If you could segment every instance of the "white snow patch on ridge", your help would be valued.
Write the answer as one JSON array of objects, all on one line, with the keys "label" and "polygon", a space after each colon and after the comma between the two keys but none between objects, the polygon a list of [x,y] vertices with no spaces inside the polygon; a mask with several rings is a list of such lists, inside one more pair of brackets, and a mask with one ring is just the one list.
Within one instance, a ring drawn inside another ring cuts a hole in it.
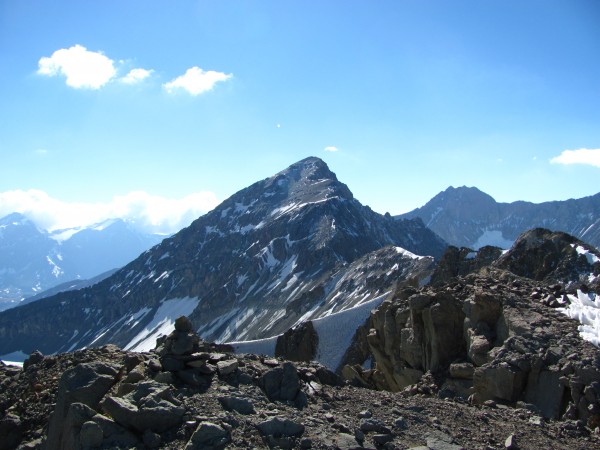
[{"label": "white snow patch on ridge", "polygon": [[600,260],[597,256],[592,253],[581,246],[575,246],[575,244],[571,244],[571,246],[575,248],[576,252],[581,255],[585,255],[589,264],[592,265]]},{"label": "white snow patch on ridge", "polygon": [[568,296],[570,303],[567,307],[557,309],[561,312],[574,319],[577,319],[581,324],[578,328],[581,338],[590,342],[596,346],[600,346],[600,297],[592,293],[584,293],[578,289],[577,296],[569,294]]},{"label": "white snow patch on ridge", "polygon": [[[156,340],[158,337],[170,334],[174,329],[174,324],[176,319],[183,315],[187,316],[191,314],[201,301],[197,298],[187,298],[182,298],[166,300],[162,302],[150,323],[125,346],[125,350],[137,351],[141,352],[148,351],[155,348],[156,344]],[[134,313],[134,317],[139,315]]]},{"label": "white snow patch on ridge", "polygon": [[424,258],[424,256],[420,256],[413,253],[403,248],[399,247],[395,247],[396,252],[399,254],[401,254],[410,258],[413,259],[419,260]]},{"label": "white snow patch on ridge", "polygon": [[483,233],[472,246],[476,250],[489,245],[499,247],[503,249],[508,249],[513,246],[513,241],[505,238],[500,230],[485,230]]},{"label": "white snow patch on ridge", "polygon": [[0,355],[0,360],[8,365],[13,365],[22,366],[23,362],[30,356],[19,350],[4,355]]}]

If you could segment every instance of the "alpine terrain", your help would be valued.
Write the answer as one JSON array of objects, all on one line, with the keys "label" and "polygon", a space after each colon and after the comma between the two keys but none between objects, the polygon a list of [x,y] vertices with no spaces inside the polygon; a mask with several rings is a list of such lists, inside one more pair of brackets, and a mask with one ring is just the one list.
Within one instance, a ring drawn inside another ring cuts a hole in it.
[{"label": "alpine terrain", "polygon": [[421,218],[425,224],[452,245],[477,249],[486,245],[493,245],[508,249],[518,236],[525,231],[537,227],[566,232],[600,249],[600,193],[585,198],[546,202],[537,204],[521,201],[510,203],[498,203],[490,196],[474,187],[450,187],[434,197],[423,206],[396,217],[403,218]]},{"label": "alpine terrain", "polygon": [[477,252],[450,247],[436,270],[436,286],[399,283],[393,294],[377,307],[356,334],[353,351],[347,353],[341,376],[312,360],[311,352],[324,335],[317,325],[335,315],[304,323],[277,338],[277,352],[295,351],[296,362],[252,353],[233,353],[231,346],[202,341],[188,317],[178,317],[171,332],[157,340],[156,347],[144,352],[125,351],[111,344],[52,356],[33,351],[21,367],[0,365],[0,449],[127,449],[136,448],[187,449],[269,448],[278,449],[420,449],[443,450],[478,449],[600,449],[600,363],[599,336],[600,252],[566,233],[535,229],[522,234],[508,253],[488,247]]},{"label": "alpine terrain", "polygon": [[157,338],[170,332],[177,317],[186,314],[201,337],[219,342],[262,338],[280,334],[299,322],[326,316],[377,299],[381,302],[397,283],[409,282],[416,286],[422,283],[431,272],[433,258],[441,256],[446,246],[445,242],[425,226],[420,219],[395,219],[381,215],[360,204],[319,158],[307,158],[279,173],[240,191],[175,235],[166,239],[103,281],[82,290],[61,293],[42,301],[0,313],[0,356],[17,352],[22,355],[37,349],[49,353],[113,343],[127,349],[144,350],[154,348]]},{"label": "alpine terrain", "polygon": [[49,232],[39,228],[23,214],[13,213],[0,219],[0,311],[22,304],[28,298],[34,296],[39,299],[48,295],[42,292],[68,282],[66,289],[74,285],[81,287],[85,284],[85,280],[95,278],[111,270],[121,267],[148,249],[162,240],[164,236],[140,233],[121,219],[108,220],[88,227],[60,230]]}]

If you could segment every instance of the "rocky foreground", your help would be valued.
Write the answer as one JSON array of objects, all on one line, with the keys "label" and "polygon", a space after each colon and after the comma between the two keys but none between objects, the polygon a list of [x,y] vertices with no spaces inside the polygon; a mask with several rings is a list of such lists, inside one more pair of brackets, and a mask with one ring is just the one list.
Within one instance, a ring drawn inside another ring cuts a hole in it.
[{"label": "rocky foreground", "polygon": [[460,398],[442,399],[435,393],[435,380],[430,380],[431,388],[427,388],[427,376],[422,380],[418,391],[393,393],[350,386],[334,373],[317,364],[297,363],[253,355],[237,355],[228,352],[226,347],[202,342],[192,330],[187,318],[179,318],[173,333],[152,352],[144,353],[125,352],[112,345],[53,356],[33,353],[22,368],[0,365],[0,449],[157,448],[172,449],[269,448],[368,448],[493,449],[497,448],[528,449],[587,449],[600,447],[600,434],[581,420],[548,420],[527,409],[512,408],[491,402],[474,407]]}]

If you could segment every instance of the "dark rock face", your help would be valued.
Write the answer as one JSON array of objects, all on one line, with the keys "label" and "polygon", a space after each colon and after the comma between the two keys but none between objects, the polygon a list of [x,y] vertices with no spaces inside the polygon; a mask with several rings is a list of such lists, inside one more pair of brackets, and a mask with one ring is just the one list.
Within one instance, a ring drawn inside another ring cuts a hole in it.
[{"label": "dark rock face", "polygon": [[284,358],[293,361],[303,361],[308,362],[314,359],[318,344],[318,336],[311,321],[307,321],[294,328],[288,330],[277,339],[275,350],[275,356]]},{"label": "dark rock face", "polygon": [[[269,337],[286,331],[300,319],[309,320],[331,311],[336,312],[388,292],[400,277],[421,279],[433,259],[419,258],[412,254],[441,256],[446,244],[418,220],[397,220],[383,216],[360,204],[319,158],[308,158],[267,179],[256,183],[232,196],[215,209],[98,284],[80,291],[65,293],[49,298],[39,305],[28,305],[0,314],[0,355],[19,350],[28,352],[38,347],[45,353],[111,343],[126,347],[149,326],[156,314],[169,309],[170,300],[198,299],[194,311],[181,312],[189,316],[194,329],[204,338],[221,342]],[[355,265],[359,262],[374,272],[372,277]],[[144,348],[153,348],[156,335],[150,334],[151,341]]]},{"label": "dark rock face", "polygon": [[529,231],[520,236],[511,249],[496,262],[495,266],[508,270],[517,275],[539,281],[580,281],[587,282],[590,274],[600,275],[600,251],[570,235],[560,232],[553,232],[546,229],[538,228]]},{"label": "dark rock face", "polygon": [[501,256],[503,250],[498,247],[485,246],[476,251],[464,247],[459,249],[453,246],[449,246],[441,258],[435,269],[430,281],[430,285],[435,286],[439,286],[458,276],[464,276],[477,271],[482,268],[490,265]]},{"label": "dark rock face", "polygon": [[494,245],[508,248],[519,235],[532,228],[541,227],[568,233],[600,249],[600,193],[586,198],[547,202],[537,204],[521,201],[510,203],[498,203],[490,196],[474,188],[461,187],[457,188],[450,187],[434,197],[426,205],[398,217],[405,218],[421,218],[424,223],[449,243],[458,247],[478,248],[485,245]]}]

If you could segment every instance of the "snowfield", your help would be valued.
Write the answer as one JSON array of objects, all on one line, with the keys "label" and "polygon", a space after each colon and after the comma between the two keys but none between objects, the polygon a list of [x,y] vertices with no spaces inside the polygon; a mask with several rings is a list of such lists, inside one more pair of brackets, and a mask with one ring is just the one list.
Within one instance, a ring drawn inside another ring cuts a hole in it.
[{"label": "snowfield", "polygon": [[[332,370],[338,367],[345,352],[349,346],[358,327],[364,324],[373,309],[377,308],[388,296],[391,292],[387,292],[371,300],[355,307],[314,320],[312,322],[319,339],[315,360]],[[234,349],[235,353],[251,353],[274,356],[277,338],[281,335],[259,340],[228,342]]]},{"label": "snowfield", "polygon": [[[187,316],[191,314],[201,301],[197,298],[187,298],[172,299],[164,301],[160,306],[149,324],[125,346],[125,350],[137,351],[140,352],[149,351],[156,347],[156,339],[162,336],[170,334],[174,329],[175,319],[183,315]],[[134,319],[139,315],[135,313]]]}]

